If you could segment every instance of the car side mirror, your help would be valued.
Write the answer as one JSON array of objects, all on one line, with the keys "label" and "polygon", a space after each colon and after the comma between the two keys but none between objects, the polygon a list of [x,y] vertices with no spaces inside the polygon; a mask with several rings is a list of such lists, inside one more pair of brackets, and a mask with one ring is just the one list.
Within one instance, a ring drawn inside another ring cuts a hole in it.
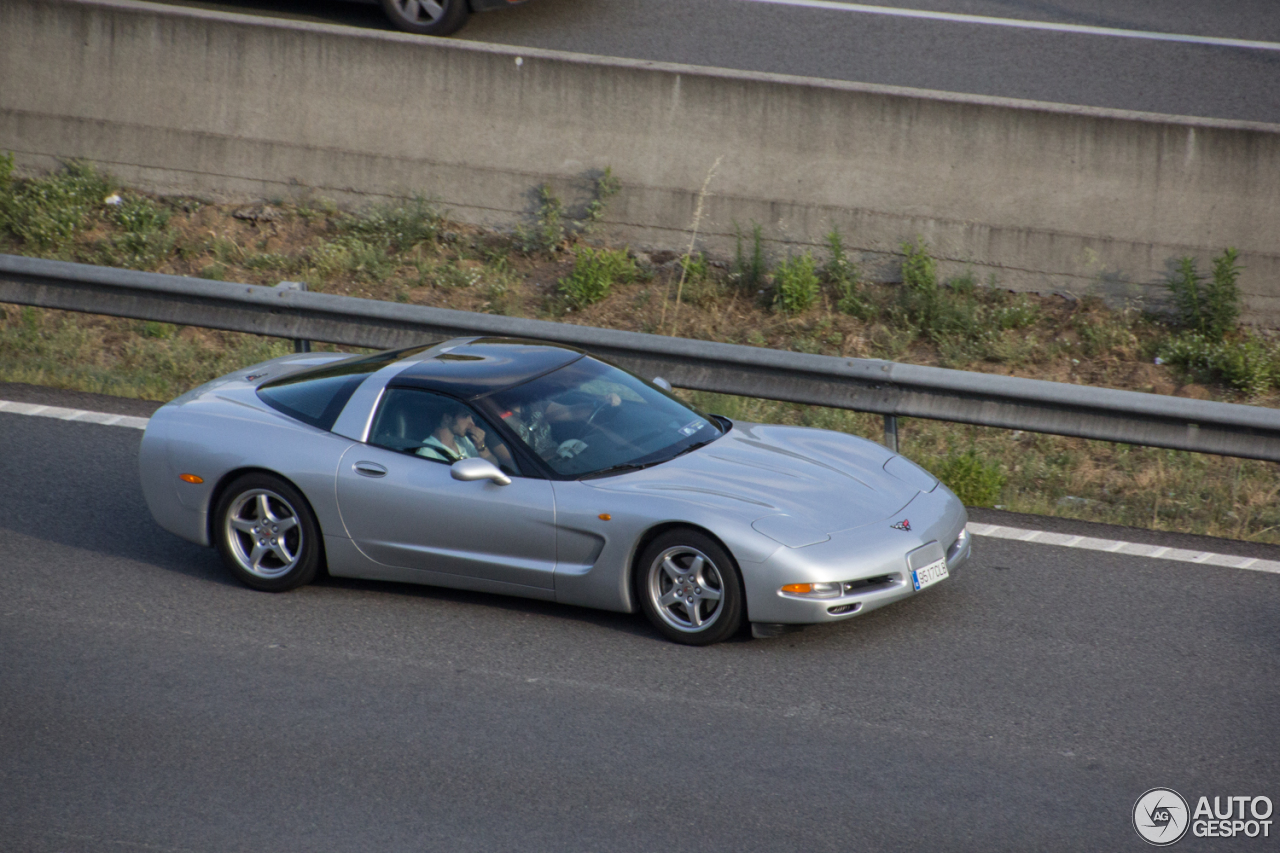
[{"label": "car side mirror", "polygon": [[490,480],[499,485],[507,485],[511,484],[511,479],[491,462],[482,458],[474,457],[457,461],[451,465],[451,474],[454,479],[462,481]]},{"label": "car side mirror", "polygon": [[672,386],[668,381],[661,377],[656,377],[651,381],[654,385],[668,392],[672,392]]}]

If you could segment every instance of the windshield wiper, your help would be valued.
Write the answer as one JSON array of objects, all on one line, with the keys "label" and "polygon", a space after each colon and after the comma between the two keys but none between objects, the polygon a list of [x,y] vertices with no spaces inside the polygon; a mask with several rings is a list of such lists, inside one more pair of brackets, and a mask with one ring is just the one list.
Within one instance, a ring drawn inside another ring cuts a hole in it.
[{"label": "windshield wiper", "polygon": [[632,470],[638,470],[650,467],[661,463],[667,461],[667,459],[661,459],[645,463],[636,463],[632,462],[615,465],[597,471],[589,472],[578,477],[579,480],[600,477]]},{"label": "windshield wiper", "polygon": [[681,450],[666,459],[670,460],[689,453],[693,451],[709,444],[715,441],[723,435],[722,434],[691,445]]},{"label": "windshield wiper", "polygon": [[712,443],[724,434],[716,436],[693,444],[668,457],[643,463],[637,463],[633,462],[623,463],[585,474],[578,477],[579,480],[604,476],[634,470],[638,470],[654,466],[668,461]]}]

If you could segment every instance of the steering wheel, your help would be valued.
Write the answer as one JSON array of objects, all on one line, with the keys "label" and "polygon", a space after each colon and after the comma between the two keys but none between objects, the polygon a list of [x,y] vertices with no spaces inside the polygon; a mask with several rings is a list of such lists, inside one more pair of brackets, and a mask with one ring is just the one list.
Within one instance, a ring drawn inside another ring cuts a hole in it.
[{"label": "steering wheel", "polygon": [[585,425],[589,427],[594,425],[593,423],[597,415],[603,410],[609,406],[608,400],[606,399],[597,403],[591,413],[585,421]]}]

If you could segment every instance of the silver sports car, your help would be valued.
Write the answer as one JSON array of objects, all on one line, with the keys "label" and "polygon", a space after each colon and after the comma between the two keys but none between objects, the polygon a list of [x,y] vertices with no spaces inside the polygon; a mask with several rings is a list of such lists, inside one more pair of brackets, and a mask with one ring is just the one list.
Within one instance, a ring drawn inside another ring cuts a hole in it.
[{"label": "silver sports car", "polygon": [[173,400],[152,416],[140,449],[141,478],[148,505],[160,526],[186,539],[217,548],[231,573],[256,590],[283,591],[307,583],[325,568],[331,575],[410,582],[516,595],[625,612],[640,608],[664,636],[698,646],[726,639],[750,621],[755,636],[771,636],[797,625],[841,621],[909,596],[944,579],[970,557],[965,508],[949,489],[917,465],[868,440],[823,430],[735,422],[693,410],[667,390],[572,348],[526,340],[476,338],[355,357],[318,353],[287,356],[229,374]]}]

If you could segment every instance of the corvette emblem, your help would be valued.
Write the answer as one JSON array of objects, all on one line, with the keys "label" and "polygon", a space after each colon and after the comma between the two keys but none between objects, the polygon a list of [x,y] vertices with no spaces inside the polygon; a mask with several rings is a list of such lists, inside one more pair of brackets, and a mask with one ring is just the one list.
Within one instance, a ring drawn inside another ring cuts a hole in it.
[{"label": "corvette emblem", "polygon": [[903,519],[902,521],[891,525],[891,528],[906,531],[910,531],[911,529],[909,519]]}]

